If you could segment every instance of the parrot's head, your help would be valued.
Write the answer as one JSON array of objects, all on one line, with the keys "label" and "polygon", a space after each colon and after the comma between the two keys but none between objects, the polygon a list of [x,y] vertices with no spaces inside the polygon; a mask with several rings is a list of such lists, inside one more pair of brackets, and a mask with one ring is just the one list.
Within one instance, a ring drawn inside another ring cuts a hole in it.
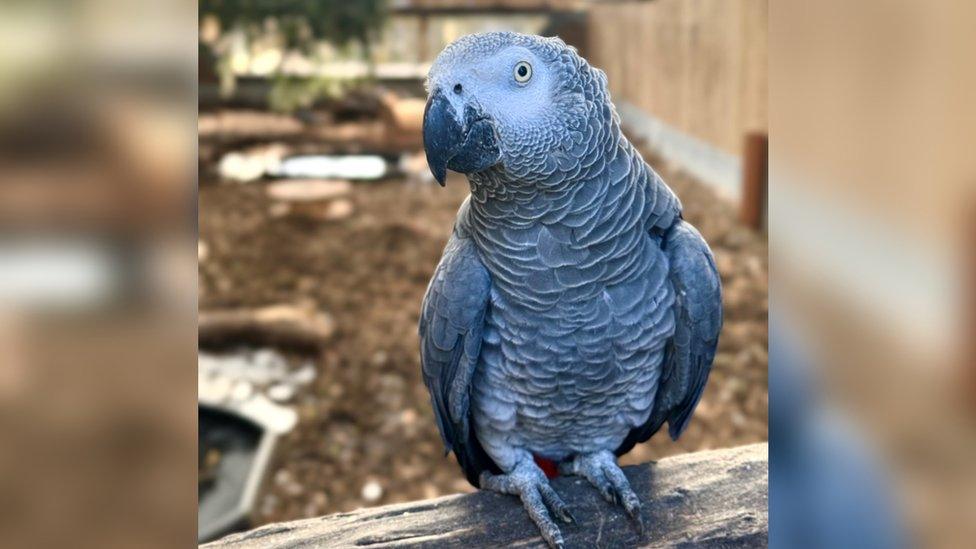
[{"label": "parrot's head", "polygon": [[594,163],[597,151],[610,137],[609,125],[615,122],[603,72],[593,68],[562,40],[507,32],[495,32],[464,36],[446,47],[432,65],[426,85],[429,94],[423,121],[423,137],[428,164],[434,177],[443,186],[448,169],[469,175],[489,172],[502,175],[504,179],[529,183],[550,179],[554,175],[577,174]]}]

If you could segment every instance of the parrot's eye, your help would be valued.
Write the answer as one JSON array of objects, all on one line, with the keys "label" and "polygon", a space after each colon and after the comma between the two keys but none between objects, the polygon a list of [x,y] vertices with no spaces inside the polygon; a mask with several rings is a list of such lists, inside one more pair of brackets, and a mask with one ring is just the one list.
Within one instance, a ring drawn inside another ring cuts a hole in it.
[{"label": "parrot's eye", "polygon": [[520,84],[525,84],[531,79],[532,73],[531,65],[528,62],[522,61],[517,63],[514,69],[514,79]]}]

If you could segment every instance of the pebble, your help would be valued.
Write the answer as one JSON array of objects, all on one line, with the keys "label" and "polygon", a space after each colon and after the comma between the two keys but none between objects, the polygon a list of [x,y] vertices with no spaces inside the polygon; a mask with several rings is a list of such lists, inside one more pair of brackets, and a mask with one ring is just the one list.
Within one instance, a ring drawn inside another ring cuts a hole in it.
[{"label": "pebble", "polygon": [[294,476],[290,470],[282,468],[275,473],[274,480],[275,484],[286,494],[293,497],[301,494],[303,490],[301,485],[296,481]]},{"label": "pebble", "polygon": [[312,501],[316,506],[319,510],[324,510],[328,504],[329,500],[328,495],[323,491],[319,491],[314,493],[312,497]]},{"label": "pebble", "polygon": [[242,401],[247,400],[253,393],[253,388],[252,384],[243,380],[239,380],[234,386],[230,396],[233,400]]},{"label": "pebble", "polygon": [[312,365],[307,364],[295,372],[290,376],[290,380],[294,383],[303,385],[311,382],[315,379],[316,371]]},{"label": "pebble", "polygon": [[273,385],[269,388],[267,394],[273,401],[284,402],[293,398],[295,393],[295,388],[291,385],[283,383]]},{"label": "pebble", "polygon": [[270,205],[269,209],[269,213],[270,217],[275,218],[280,218],[286,216],[291,212],[291,208],[290,204],[282,202],[275,202]]},{"label": "pebble", "polygon": [[291,482],[292,478],[291,472],[286,469],[282,468],[277,471],[274,476],[274,481],[277,486],[284,486]]},{"label": "pebble", "polygon": [[324,212],[324,219],[332,221],[344,219],[350,217],[354,211],[354,204],[349,200],[342,199],[344,200],[337,200],[329,203]]},{"label": "pebble", "polygon": [[293,497],[297,497],[303,494],[303,489],[302,485],[297,482],[291,482],[283,487],[284,492],[288,495]]},{"label": "pebble", "polygon": [[361,494],[364,500],[371,503],[378,501],[383,496],[383,488],[376,480],[371,480],[363,486]]},{"label": "pebble", "polygon": [[221,159],[218,166],[218,172],[222,178],[243,183],[257,180],[281,163],[281,150],[269,147],[265,150],[226,153]]},{"label": "pebble", "polygon": [[440,492],[437,487],[433,484],[428,482],[423,485],[423,497],[426,499],[431,499],[439,496]]},{"label": "pebble", "polygon": [[210,402],[220,402],[227,398],[232,389],[232,380],[222,376],[206,377],[198,376],[198,399]]},{"label": "pebble", "polygon": [[261,503],[261,514],[266,517],[271,516],[275,511],[278,506],[279,500],[277,496],[273,494],[269,494],[265,497],[264,497]]},{"label": "pebble", "polygon": [[404,425],[410,426],[414,424],[417,420],[418,416],[417,412],[411,408],[407,408],[401,412],[400,417],[400,422]]},{"label": "pebble", "polygon": [[218,167],[218,170],[222,178],[243,182],[251,181],[259,178],[264,174],[265,166],[263,162],[249,158],[239,153],[229,153],[222,158]]}]

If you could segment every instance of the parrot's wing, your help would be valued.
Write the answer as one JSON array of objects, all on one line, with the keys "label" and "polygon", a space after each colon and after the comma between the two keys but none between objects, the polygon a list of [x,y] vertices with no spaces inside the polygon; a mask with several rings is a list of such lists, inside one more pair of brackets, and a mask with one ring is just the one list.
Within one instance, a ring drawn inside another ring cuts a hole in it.
[{"label": "parrot's wing", "polygon": [[669,278],[675,290],[675,333],[667,348],[653,408],[646,424],[632,430],[617,451],[618,455],[626,453],[637,443],[647,441],[667,420],[671,439],[677,439],[685,428],[701,396],[712,365],[722,323],[722,309],[720,280],[710,249],[694,227],[680,219],[664,234],[662,245],[669,261]]},{"label": "parrot's wing", "polygon": [[490,277],[470,239],[455,234],[451,238],[435,271],[422,304],[419,327],[423,380],[429,391],[436,420],[447,452],[453,450],[469,481],[477,487],[479,474],[484,470],[499,471],[480,445],[469,425],[469,405],[471,380],[479,357],[490,289]]}]

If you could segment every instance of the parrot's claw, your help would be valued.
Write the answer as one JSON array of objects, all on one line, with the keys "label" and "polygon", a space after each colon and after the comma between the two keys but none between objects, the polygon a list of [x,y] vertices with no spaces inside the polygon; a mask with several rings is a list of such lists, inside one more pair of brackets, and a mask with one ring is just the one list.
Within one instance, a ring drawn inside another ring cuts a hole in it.
[{"label": "parrot's claw", "polygon": [[562,535],[556,523],[552,520],[551,515],[566,523],[575,523],[575,519],[565,504],[549,483],[544,473],[532,462],[518,464],[515,469],[508,474],[496,475],[484,472],[480,475],[479,484],[482,489],[519,496],[532,521],[537,525],[543,538],[552,549],[560,549],[564,547]]},{"label": "parrot's claw", "polygon": [[624,474],[616,462],[615,456],[610,452],[598,452],[590,454],[579,455],[571,461],[565,462],[560,465],[560,472],[567,475],[574,475],[586,478],[601,494],[609,503],[622,506],[635,525],[640,536],[644,536],[644,525],[641,513],[641,502],[630,486]]}]

